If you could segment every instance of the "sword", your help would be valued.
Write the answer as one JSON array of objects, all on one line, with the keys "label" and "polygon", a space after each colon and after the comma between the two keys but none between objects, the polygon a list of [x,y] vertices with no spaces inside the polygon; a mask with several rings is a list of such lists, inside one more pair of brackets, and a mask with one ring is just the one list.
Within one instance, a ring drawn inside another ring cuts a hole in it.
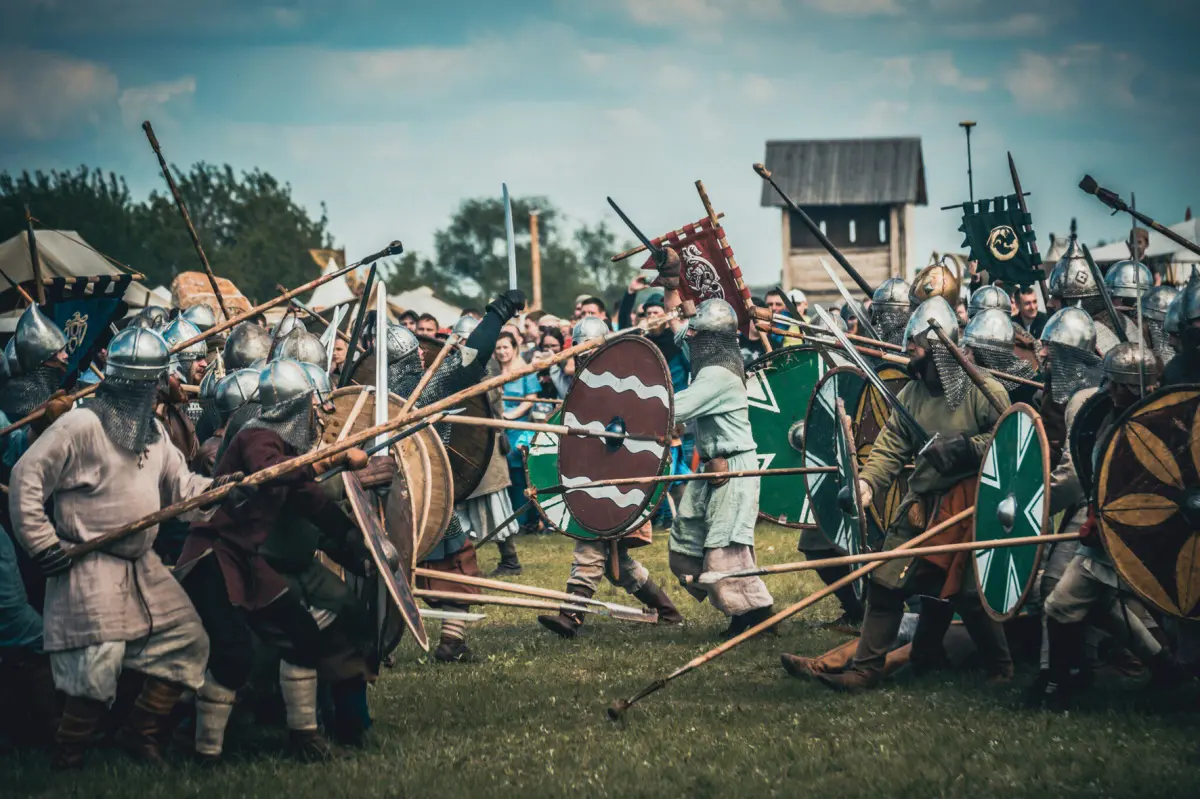
[{"label": "sword", "polygon": [[[820,264],[830,278],[841,295],[849,307],[853,308],[853,300],[847,288],[823,257],[819,257]],[[858,319],[860,327],[864,331],[872,338],[877,340],[882,338],[864,314]]]},{"label": "sword", "polygon": [[627,226],[641,242],[645,247],[653,255],[656,266],[660,268],[666,264],[667,256],[665,249],[654,244],[646,237],[620,208],[611,197],[606,197],[607,201],[613,209]]},{"label": "sword", "polygon": [[931,436],[892,393],[883,381],[836,325],[825,309],[815,304],[813,308],[832,334],[840,343],[845,353],[865,375],[869,383],[878,390],[889,406],[910,429],[913,434],[923,442],[917,453],[918,456],[924,454],[937,438],[937,433]]},{"label": "sword", "polygon": [[347,308],[344,306],[337,306],[334,311],[333,318],[326,329],[321,338],[321,342],[327,351],[326,369],[327,374],[332,372],[335,349],[335,344],[340,326],[344,319]]},{"label": "sword", "polygon": [[516,264],[515,241],[511,201],[506,183],[502,183],[502,189],[507,247],[509,290],[517,289],[517,277]]},{"label": "sword", "polygon": [[477,612],[452,611],[426,608],[420,608],[419,613],[422,618],[445,620],[460,620],[466,622],[472,622],[482,620],[486,618],[486,614]]},{"label": "sword", "polygon": [[1121,342],[1127,342],[1128,338],[1123,323],[1114,306],[1102,273],[1093,258],[1087,246],[1081,243],[1081,248],[1092,275],[1111,321],[1114,332]]},{"label": "sword", "polygon": [[[388,419],[389,402],[388,373],[387,294],[385,282],[381,280],[377,282],[376,303],[375,369],[374,425],[378,426],[386,423]],[[386,439],[383,434],[376,438],[377,445]]]}]

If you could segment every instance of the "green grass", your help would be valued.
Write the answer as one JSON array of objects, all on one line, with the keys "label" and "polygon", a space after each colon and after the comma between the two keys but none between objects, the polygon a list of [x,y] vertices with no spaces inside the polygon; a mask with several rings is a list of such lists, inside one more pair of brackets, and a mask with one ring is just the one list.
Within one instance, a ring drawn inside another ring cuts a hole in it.
[{"label": "green grass", "polygon": [[[671,579],[666,566],[666,535],[638,555],[676,600],[689,622],[680,630],[590,618],[580,639],[562,642],[536,625],[535,612],[494,608],[468,634],[476,664],[438,665],[405,640],[396,654],[398,662],[370,692],[376,724],[368,747],[325,765],[299,766],[284,757],[285,732],[242,723],[230,730],[226,764],[208,772],[179,758],[177,767],[164,775],[129,763],[114,752],[95,752],[81,775],[54,775],[44,753],[11,753],[0,759],[0,796],[226,797],[561,796],[727,797],[732,796],[1195,796],[1200,789],[1200,726],[1195,689],[1157,696],[1130,682],[1099,685],[1080,710],[1061,716],[1017,710],[1021,686],[1032,676],[1024,670],[1013,687],[988,688],[979,674],[966,672],[921,679],[901,675],[873,693],[848,697],[787,677],[777,663],[780,650],[817,654],[846,639],[814,627],[837,613],[829,599],[784,625],[780,639],[753,640],[648,698],[615,724],[606,719],[605,707],[713,646],[726,620],[707,605],[695,605]],[[567,575],[571,541],[550,537],[519,540],[526,583],[562,589]],[[794,532],[762,526],[759,539],[760,562],[797,560]],[[768,578],[779,608],[797,600],[820,585],[814,574]],[[496,551],[491,546],[479,557],[485,572],[495,565]],[[624,596],[606,584],[599,597],[624,602]]]}]

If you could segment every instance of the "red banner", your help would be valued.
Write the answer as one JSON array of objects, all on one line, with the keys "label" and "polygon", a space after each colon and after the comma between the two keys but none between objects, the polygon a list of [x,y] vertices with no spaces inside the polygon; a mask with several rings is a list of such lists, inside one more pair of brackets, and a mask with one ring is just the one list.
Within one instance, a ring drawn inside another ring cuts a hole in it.
[{"label": "red banner", "polygon": [[[732,252],[727,243],[723,248],[719,240],[724,238],[724,230],[714,226],[708,217],[652,241],[656,245],[669,246],[678,252],[681,262],[680,294],[682,298],[698,304],[713,297],[723,299],[731,305],[737,315],[739,329],[744,335],[749,333],[751,322],[747,308],[750,296],[741,279],[740,271],[735,271],[729,262]],[[643,265],[643,269],[654,271],[656,268],[652,254]]]}]

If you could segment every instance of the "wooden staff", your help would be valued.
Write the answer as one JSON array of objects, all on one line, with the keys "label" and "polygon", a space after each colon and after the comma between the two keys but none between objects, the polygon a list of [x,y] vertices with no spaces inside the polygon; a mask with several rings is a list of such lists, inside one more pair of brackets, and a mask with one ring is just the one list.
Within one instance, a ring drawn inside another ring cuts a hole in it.
[{"label": "wooden staff", "polygon": [[[733,251],[727,239],[701,180],[696,180],[695,185],[711,226],[717,237],[717,242],[728,263],[736,285],[740,293],[744,308],[751,317],[756,307],[743,279],[742,273],[735,259]],[[762,338],[762,344],[766,353],[772,352],[772,346],[769,340]]]},{"label": "wooden staff", "polygon": [[[264,484],[293,471],[340,454],[384,434],[453,408],[468,399],[547,366],[567,360],[635,330],[655,329],[676,318],[677,314],[670,313],[658,319],[643,321],[631,328],[614,332],[570,347],[538,365],[523,364],[512,373],[498,375],[459,391],[441,400],[397,416],[386,423],[365,429],[334,444],[318,448],[257,472],[240,481],[232,482],[169,506],[72,548],[69,554],[76,556],[97,550],[123,538],[200,507],[217,504],[237,488]],[[178,347],[185,347],[190,342],[182,342]]]},{"label": "wooden staff", "polygon": [[150,122],[146,119],[142,126],[155,154],[179,212],[180,213],[223,315],[228,321],[230,314],[218,285],[216,277],[212,270],[186,207],[184,200],[171,174],[153,130]]},{"label": "wooden staff", "polygon": [[451,333],[436,356],[432,364],[425,370],[416,386],[403,403],[400,414],[406,413],[412,408],[435,373],[442,364],[449,353],[455,346],[458,338],[455,334]]},{"label": "wooden staff", "polygon": [[563,613],[586,613],[607,616],[620,620],[656,624],[658,617],[657,611],[625,613],[611,611],[604,608],[570,602],[554,602],[516,597],[458,593],[423,589],[413,589],[414,597],[430,600],[448,602],[470,606],[490,604],[538,610],[545,610]]},{"label": "wooden staff", "polygon": [[[883,560],[861,567],[727,641],[690,661],[664,677],[654,681],[626,700],[617,700],[607,709],[608,717],[616,722],[635,703],[663,688],[673,680],[713,660],[744,642],[818,602],[838,590],[849,585],[882,566]],[[913,549],[940,532],[972,516],[974,512],[974,507],[964,510],[901,545],[897,549]]]},{"label": "wooden staff", "polygon": [[1129,206],[1114,192],[1098,185],[1097,181],[1089,175],[1085,175],[1079,186],[1083,191],[1096,197],[1115,211],[1123,211],[1130,214],[1133,218],[1170,239],[1177,244],[1196,254],[1200,254],[1200,244],[1190,240],[1158,222],[1149,216],[1139,212]]},{"label": "wooden staff", "polygon": [[37,303],[22,286],[11,279],[7,274],[0,270],[0,277],[3,277],[10,287],[16,290],[22,298],[30,305],[38,304]]},{"label": "wooden staff", "polygon": [[544,404],[559,405],[563,404],[563,400],[559,399],[544,398],[528,399],[517,397],[506,397],[501,400],[506,403],[517,404],[528,402],[532,404]]},{"label": "wooden staff", "polygon": [[997,413],[1002,415],[1007,409],[1007,403],[993,394],[988,385],[976,369],[974,364],[969,361],[958,347],[949,338],[936,319],[930,318],[927,323],[935,333],[944,347],[948,350],[971,381],[984,395]]},{"label": "wooden staff", "polygon": [[537,489],[535,494],[556,494],[589,488],[667,482],[685,482],[701,480],[708,480],[804,474],[833,473],[839,471],[835,465],[821,467],[794,467],[770,470],[750,470],[674,475],[664,475],[642,478],[637,477],[619,478],[589,482],[573,486],[558,485]]},{"label": "wooden staff", "polygon": [[550,589],[455,573],[449,573],[421,567],[417,567],[413,572],[414,576],[440,580],[448,582],[548,599],[557,600],[577,604],[595,606],[628,613],[643,613],[641,609]]},{"label": "wooden staff", "polygon": [[[646,245],[640,244],[630,249],[612,256],[611,255],[610,261],[615,263],[633,256],[639,253],[646,251]],[[652,244],[657,246],[663,241],[672,237],[678,238],[684,235],[691,235],[695,232],[688,227],[685,227],[671,232],[671,233],[659,238],[651,240]],[[720,219],[725,216],[724,212],[719,212],[716,219]]]},{"label": "wooden staff", "polygon": [[[783,314],[775,314],[768,309],[756,308],[753,314],[758,321],[773,322],[793,325],[805,332],[828,335],[828,331],[821,327]],[[881,349],[904,352],[904,347],[892,343],[856,334],[846,333],[847,338],[852,341],[872,346]],[[780,334],[795,336],[795,331],[780,331]]]},{"label": "wooden staff", "polygon": [[653,442],[665,445],[669,440],[668,436],[639,435],[633,434],[593,430],[585,427],[518,421],[480,417],[459,416],[445,420],[449,422],[471,426],[497,428],[502,429],[525,430],[561,435],[570,435],[625,440]]},{"label": "wooden staff", "polygon": [[724,579],[794,573],[832,567],[837,567],[915,557],[922,557],[967,551],[981,551],[1012,547],[1078,540],[1082,537],[1077,533],[1038,535],[984,542],[972,541],[926,547],[903,551],[891,550],[780,564],[727,573],[715,572],[685,576],[683,583],[690,584],[710,585]]},{"label": "wooden staff", "polygon": [[30,254],[32,273],[38,305],[46,306],[45,286],[42,278],[40,258],[32,222],[33,218],[28,204],[24,206],[27,241]]}]

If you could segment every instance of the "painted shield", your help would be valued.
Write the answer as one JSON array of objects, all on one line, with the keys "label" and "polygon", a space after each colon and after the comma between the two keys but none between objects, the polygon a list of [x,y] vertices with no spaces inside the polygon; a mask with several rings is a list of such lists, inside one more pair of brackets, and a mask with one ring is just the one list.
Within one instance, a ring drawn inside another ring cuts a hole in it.
[{"label": "painted shield", "polygon": [[1095,451],[1099,442],[1100,426],[1113,408],[1112,400],[1105,391],[1098,391],[1086,400],[1074,417],[1070,431],[1068,445],[1073,465],[1083,490],[1088,497],[1094,496],[1094,463]]},{"label": "painted shield", "polygon": [[[860,469],[870,456],[875,441],[883,430],[891,413],[890,408],[878,390],[867,384],[861,392],[856,406],[846,405],[849,411],[852,407],[851,419]],[[875,546],[878,534],[887,532],[898,516],[901,502],[908,490],[909,470],[903,470],[886,491],[874,497],[867,511],[869,519],[867,530],[868,544]],[[903,371],[889,365],[877,366],[876,372],[894,396],[898,394],[910,380]]]},{"label": "painted shield", "polygon": [[[632,436],[656,438],[660,440],[606,439],[594,436],[563,436],[559,443],[558,482],[566,487],[608,479],[659,476],[670,453],[666,441],[673,426],[673,396],[668,368],[657,346],[641,337],[622,337],[598,348],[579,370],[561,409],[563,424],[599,431],[621,430]],[[648,483],[567,490],[563,500],[580,527],[599,536],[620,535],[642,516],[652,500],[656,484]]]},{"label": "painted shield", "polygon": [[1096,502],[1102,541],[1118,572],[1137,593],[1167,614],[1190,619],[1200,619],[1200,384],[1169,387],[1151,394],[1119,418],[1097,462]]},{"label": "painted shield", "polygon": [[[781,349],[759,358],[747,367],[748,414],[756,447],[760,469],[780,469],[804,466],[805,426],[811,395],[827,368],[817,349],[806,345]],[[805,527],[815,524],[801,475],[762,479],[760,490],[760,515],[784,526]]]},{"label": "painted shield", "polygon": [[[1018,403],[1011,406],[998,421],[981,463],[974,519],[974,538],[978,543],[1043,535],[1049,528],[1049,492],[1050,464],[1049,445],[1040,416],[1029,405]],[[985,610],[997,621],[1007,620],[1018,612],[1027,595],[1040,565],[1042,548],[1039,544],[974,551],[976,579]]]},{"label": "painted shield", "polygon": [[[393,572],[388,562],[385,542],[387,538],[375,501],[362,486],[355,474],[347,472],[342,475],[347,497],[373,563],[377,577],[385,587],[394,609],[398,611],[405,625],[411,632],[424,651],[429,651],[429,641],[421,620],[420,613],[407,578],[402,567]],[[381,652],[387,655],[400,639],[397,631],[389,631],[386,617],[381,635],[382,641]]]},{"label": "painted shield", "polygon": [[[654,514],[666,493],[669,483],[657,483],[651,500],[640,517],[625,530],[614,536],[600,536],[583,528],[575,521],[561,494],[537,496],[532,497],[535,508],[547,527],[577,540],[593,541],[616,537],[639,528]],[[559,435],[539,431],[533,438],[529,449],[524,456],[524,465],[528,486],[534,490],[548,488],[557,484]],[[546,421],[550,424],[561,424],[561,411],[557,411]],[[666,474],[670,467],[669,458],[664,464],[661,474]]]},{"label": "painted shield", "polygon": [[826,538],[845,554],[858,554],[863,550],[865,543],[863,520],[855,514],[846,514],[836,500],[842,487],[856,485],[857,471],[854,442],[848,433],[849,419],[843,424],[842,416],[846,416],[846,407],[852,407],[866,384],[861,372],[853,367],[838,367],[829,371],[818,383],[804,423],[805,434],[804,466],[813,467],[837,466],[838,471],[802,475],[807,490],[810,510],[818,528]]}]

